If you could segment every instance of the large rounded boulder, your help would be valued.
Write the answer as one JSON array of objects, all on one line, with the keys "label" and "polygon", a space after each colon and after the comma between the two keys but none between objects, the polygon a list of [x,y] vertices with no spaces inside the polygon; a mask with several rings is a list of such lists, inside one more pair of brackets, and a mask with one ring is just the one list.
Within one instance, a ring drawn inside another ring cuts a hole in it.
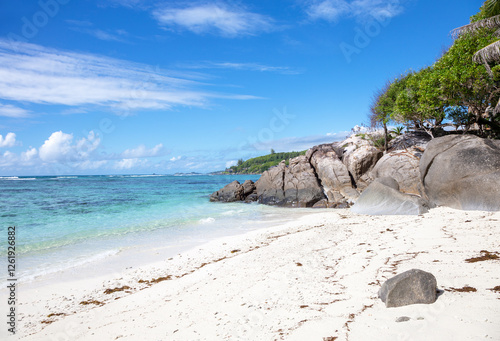
[{"label": "large rounded boulder", "polygon": [[358,214],[379,215],[418,215],[428,212],[429,206],[425,200],[417,196],[406,194],[400,192],[398,182],[392,178],[386,177],[375,179],[363,192],[355,204],[351,207],[351,211]]},{"label": "large rounded boulder", "polygon": [[380,159],[372,170],[371,175],[373,178],[392,177],[398,182],[400,191],[404,193],[411,194],[420,195],[423,191],[419,167],[420,158],[422,155],[421,149],[413,147],[409,149],[393,151],[386,154]]},{"label": "large rounded boulder", "polygon": [[500,140],[491,140],[469,135],[450,135],[434,139],[428,144],[420,162],[420,170],[422,182],[425,188],[425,193],[432,204],[465,210],[479,210],[496,211],[500,210]]}]

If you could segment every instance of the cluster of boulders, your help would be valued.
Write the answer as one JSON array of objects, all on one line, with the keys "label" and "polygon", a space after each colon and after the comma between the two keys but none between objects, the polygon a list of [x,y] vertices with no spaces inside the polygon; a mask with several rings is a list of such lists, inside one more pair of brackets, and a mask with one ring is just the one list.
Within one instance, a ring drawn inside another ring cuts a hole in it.
[{"label": "cluster of boulders", "polygon": [[291,207],[347,207],[359,197],[360,193],[372,180],[368,174],[383,155],[383,152],[373,146],[372,141],[354,135],[344,141],[316,146],[308,150],[306,154],[289,160],[288,166],[284,161],[264,172],[260,178],[255,184],[255,190],[245,196],[241,196],[243,184],[233,182],[222,189],[213,193],[210,198],[213,201],[257,201],[263,204]]},{"label": "cluster of boulders", "polygon": [[289,207],[348,207],[354,204],[352,208],[355,212],[367,214],[419,214],[427,212],[430,207],[445,206],[460,209],[500,210],[500,141],[484,139],[471,135],[449,135],[431,140],[427,134],[415,133],[407,133],[392,140],[389,149],[386,153],[375,147],[372,141],[361,134],[354,134],[344,141],[316,146],[308,150],[305,155],[290,159],[288,166],[284,161],[264,172],[258,181],[254,183],[248,180],[241,184],[235,181],[211,195],[210,200],[227,202],[242,201]]}]

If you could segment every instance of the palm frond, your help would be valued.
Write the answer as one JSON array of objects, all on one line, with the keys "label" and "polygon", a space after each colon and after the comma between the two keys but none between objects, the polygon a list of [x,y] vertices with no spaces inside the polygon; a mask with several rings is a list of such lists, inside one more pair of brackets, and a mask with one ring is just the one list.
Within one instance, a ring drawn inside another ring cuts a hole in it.
[{"label": "palm frond", "polygon": [[500,26],[500,15],[497,15],[492,17],[475,22],[452,30],[451,34],[453,38],[456,38],[463,34],[468,33],[472,33],[482,28],[499,28]]},{"label": "palm frond", "polygon": [[500,14],[500,1],[498,0],[487,0],[484,4],[484,13],[489,17],[495,16]]},{"label": "palm frond", "polygon": [[480,64],[496,63],[500,63],[500,40],[497,41],[483,48],[474,54],[473,59],[474,62]]}]

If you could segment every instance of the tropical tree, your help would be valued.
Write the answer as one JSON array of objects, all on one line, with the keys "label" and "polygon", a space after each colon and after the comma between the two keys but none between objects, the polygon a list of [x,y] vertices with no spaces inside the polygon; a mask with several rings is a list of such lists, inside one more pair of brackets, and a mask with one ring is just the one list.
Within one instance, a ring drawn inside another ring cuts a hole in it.
[{"label": "tropical tree", "polygon": [[440,130],[443,126],[452,124],[442,122],[447,118],[452,121],[455,128],[464,127],[464,133],[473,125],[477,125],[480,133],[484,133],[483,126],[489,126],[488,135],[500,135],[500,30],[496,30],[500,25],[500,0],[486,0],[478,13],[471,18],[471,24],[456,29],[452,32],[456,38],[453,45],[431,66],[417,72],[411,71],[390,82],[376,94],[371,107],[370,121],[384,125],[387,146],[387,123],[390,121],[402,123],[417,129],[423,129],[433,137],[435,132]]},{"label": "tropical tree", "polygon": [[432,67],[428,67],[417,72],[411,72],[406,77],[404,87],[398,94],[394,110],[396,114],[396,121],[403,123],[410,123],[417,129],[423,129],[432,137],[434,137],[434,131],[440,127],[446,116],[444,109],[445,103],[442,98],[440,88],[439,71]]},{"label": "tropical tree", "polygon": [[[456,38],[466,34],[475,34],[485,28],[494,29],[500,28],[500,0],[487,0],[481,8],[479,13],[471,17],[471,23],[467,25],[457,28],[452,31],[452,35]],[[475,53],[473,57],[474,62],[480,64],[484,64],[491,76],[490,63],[496,63],[500,62],[500,40],[497,40],[486,46]]]},{"label": "tropical tree", "polygon": [[388,149],[389,136],[387,126],[387,124],[391,121],[397,94],[397,90],[395,85],[393,85],[397,82],[397,78],[393,83],[387,82],[383,88],[377,91],[373,98],[372,103],[370,107],[370,123],[373,128],[381,125],[384,130],[384,150],[387,151]]},{"label": "tropical tree", "polygon": [[441,95],[447,107],[462,107],[467,108],[468,113],[471,117],[471,123],[477,123],[480,128],[485,124],[496,130],[500,128],[491,117],[486,117],[485,114],[490,106],[495,106],[498,102],[500,95],[497,82],[489,74],[486,68],[482,65],[470,62],[477,51],[498,39],[494,29],[488,28],[483,28],[474,33],[466,33],[457,38],[451,48],[438,60],[434,66],[439,74]]},{"label": "tropical tree", "polygon": [[470,33],[474,33],[481,29],[486,28],[496,28],[500,27],[500,0],[486,0],[478,13],[470,18],[471,23],[457,28],[452,31],[452,34],[455,38],[463,34]]},{"label": "tropical tree", "polygon": [[423,129],[432,137],[434,137],[433,131],[440,127],[446,116],[445,109],[445,103],[442,98],[439,83],[439,72],[432,67],[428,67],[417,72],[410,71],[396,79],[384,87],[376,96],[371,108],[371,119],[386,125],[390,121],[391,121],[411,126],[415,129],[419,130]]},{"label": "tropical tree", "polygon": [[500,14],[500,0],[486,0],[483,6],[483,10],[484,14],[488,17],[491,17]]},{"label": "tropical tree", "polygon": [[[457,28],[452,31],[452,35],[457,38],[469,34],[477,34],[488,29],[496,29],[500,28],[500,0],[486,0],[478,13],[471,17],[471,23],[467,25]],[[478,64],[483,64],[491,77],[495,79],[495,68],[491,66],[500,63],[500,44],[499,35],[496,31],[494,34],[495,38],[491,42],[474,53],[473,57],[473,61]],[[500,113],[500,102],[497,101],[494,112],[497,114]],[[499,66],[496,71],[498,72]]]}]

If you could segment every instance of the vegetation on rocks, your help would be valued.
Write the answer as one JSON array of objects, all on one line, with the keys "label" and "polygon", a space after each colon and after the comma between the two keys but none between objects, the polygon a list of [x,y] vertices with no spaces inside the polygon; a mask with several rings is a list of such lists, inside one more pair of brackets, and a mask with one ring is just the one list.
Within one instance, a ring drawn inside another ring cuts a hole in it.
[{"label": "vegetation on rocks", "polygon": [[237,165],[226,169],[224,173],[237,174],[258,174],[262,173],[271,167],[278,165],[282,161],[284,160],[288,166],[289,159],[294,158],[301,155],[305,155],[306,151],[294,152],[279,152],[277,153],[271,150],[271,154],[249,159],[245,161],[239,159]]}]

